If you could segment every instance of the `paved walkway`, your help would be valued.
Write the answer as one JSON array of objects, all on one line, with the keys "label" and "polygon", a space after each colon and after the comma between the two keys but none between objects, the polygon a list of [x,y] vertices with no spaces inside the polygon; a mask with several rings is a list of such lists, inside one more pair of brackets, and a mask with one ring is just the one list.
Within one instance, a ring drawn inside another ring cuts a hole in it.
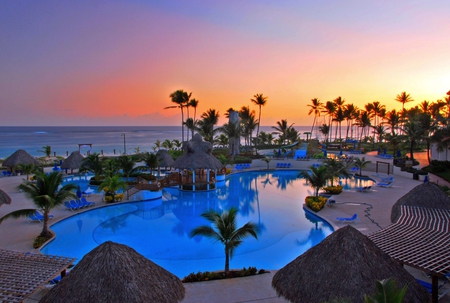
[{"label": "paved walkway", "polygon": [[[423,181],[412,180],[412,174],[401,172],[398,168],[394,168],[395,184],[390,188],[375,187],[371,192],[365,193],[354,191],[346,191],[334,197],[337,205],[326,207],[318,213],[337,229],[345,225],[336,222],[336,217],[343,216],[351,216],[356,212],[361,220],[353,226],[365,234],[369,234],[389,225],[392,205],[401,197]],[[223,302],[231,303],[246,302],[288,302],[285,300],[277,297],[275,291],[271,286],[271,281],[276,269],[267,274],[249,277],[207,282],[185,283],[186,295],[182,303]],[[10,219],[3,222],[0,226],[0,248],[18,251],[37,251],[32,248],[33,238],[40,232],[41,224],[28,223],[23,219]],[[22,182],[23,176],[0,178],[0,188],[9,194],[12,199],[12,204],[0,206],[0,217],[14,210],[32,207],[31,203],[15,188]],[[277,162],[285,163],[289,161],[294,169],[306,169],[314,163],[320,163],[313,161],[296,161],[292,160],[272,160],[269,164],[270,168],[275,168]],[[362,172],[377,179],[376,172],[372,170],[376,161],[385,161],[373,155],[365,154],[365,158],[372,161],[372,167],[366,169]],[[53,213],[55,222],[73,214],[62,207],[51,212]],[[41,289],[24,302],[37,302],[47,289]],[[266,169],[267,165],[264,161],[255,160],[252,164],[252,169]],[[89,199],[96,201],[98,205],[103,205],[100,195],[94,195]],[[439,301],[445,303],[450,301],[450,294]],[[438,181],[436,177],[431,177],[431,181]],[[439,180],[440,186],[445,181]],[[412,271],[414,275],[421,273]]]}]

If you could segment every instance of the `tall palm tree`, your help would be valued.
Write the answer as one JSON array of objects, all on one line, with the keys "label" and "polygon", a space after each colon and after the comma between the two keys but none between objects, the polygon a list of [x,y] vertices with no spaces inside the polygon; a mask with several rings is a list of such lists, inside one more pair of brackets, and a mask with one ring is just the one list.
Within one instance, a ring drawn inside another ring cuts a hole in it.
[{"label": "tall palm tree", "polygon": [[[49,214],[51,210],[61,205],[67,200],[77,198],[75,192],[77,188],[74,184],[66,184],[60,188],[63,178],[62,174],[58,172],[53,172],[48,175],[42,173],[36,174],[34,182],[25,181],[17,187],[22,191],[27,198],[31,200],[38,210],[42,211],[44,217],[43,224],[43,228],[40,236],[48,238],[51,236],[48,226]],[[10,213],[0,218],[0,223],[7,218],[16,218],[29,216],[35,213],[37,209],[22,209]]]},{"label": "tall palm tree", "polygon": [[387,112],[384,118],[385,120],[384,124],[390,125],[389,126],[391,133],[392,136],[395,136],[395,130],[399,128],[401,122],[401,118],[399,113],[394,109],[388,112]]},{"label": "tall palm tree", "polygon": [[327,158],[327,159],[324,163],[324,165],[327,169],[329,176],[330,176],[331,186],[334,186],[334,181],[335,179],[339,179],[341,177],[349,178],[350,176],[348,172],[348,168],[351,163],[344,162],[336,160],[336,158]]},{"label": "tall palm tree", "polygon": [[379,125],[379,121],[378,118],[383,118],[386,114],[386,109],[385,105],[382,105],[379,101],[375,101],[373,102],[372,103],[372,110],[374,118],[374,125],[375,127]]},{"label": "tall palm tree", "polygon": [[35,165],[31,163],[27,164],[20,164],[16,167],[20,170],[25,174],[26,174],[27,180],[26,178],[27,182],[29,179],[29,175],[36,172],[39,172],[39,168],[35,167]]},{"label": "tall palm tree", "polygon": [[256,138],[259,138],[259,133],[261,117],[261,108],[263,105],[264,107],[267,102],[268,97],[263,96],[263,94],[255,94],[253,98],[255,98],[250,100],[255,104],[258,105],[259,109],[258,123],[257,130]]},{"label": "tall palm tree", "polygon": [[163,141],[161,145],[163,145],[161,146],[168,150],[172,150],[174,146],[173,142],[171,140],[167,139],[164,141]]},{"label": "tall palm tree", "polygon": [[239,140],[235,140],[240,138],[241,134],[241,125],[238,123],[227,123],[222,126],[222,127],[218,128],[218,130],[227,136],[229,140],[229,148],[230,154],[233,158],[238,154],[239,150],[239,146],[235,146],[235,145],[239,145]]},{"label": "tall palm tree", "polygon": [[[329,134],[332,134],[332,119],[336,110],[336,105],[331,101],[327,101],[324,107],[323,113],[324,112],[329,118],[328,124],[329,126]],[[329,137],[327,135],[326,141],[330,140],[329,139]],[[331,138],[330,139],[331,141]]]},{"label": "tall palm tree", "polygon": [[164,109],[176,108],[180,108],[181,112],[181,116],[182,136],[182,140],[184,143],[184,107],[186,107],[189,103],[192,93],[188,93],[183,90],[178,90],[170,94],[171,101],[177,105],[165,107]]},{"label": "tall palm tree", "polygon": [[349,134],[350,126],[351,128],[353,122],[352,122],[355,116],[355,113],[357,109],[353,104],[347,104],[344,108],[343,112],[344,118],[347,122],[347,125],[346,138],[349,138]]},{"label": "tall palm tree", "polygon": [[201,115],[201,120],[198,121],[198,132],[205,140],[210,142],[213,143],[215,133],[218,131],[214,129],[214,126],[218,123],[219,115],[220,117],[219,112],[218,112],[214,109],[209,109]]},{"label": "tall palm tree", "polygon": [[407,92],[402,92],[396,96],[395,100],[401,103],[402,103],[402,114],[404,114],[404,107],[405,103],[408,103],[414,101],[411,97],[410,94],[405,93]]},{"label": "tall palm tree", "polygon": [[93,153],[83,159],[80,169],[82,171],[89,171],[94,173],[94,177],[93,177],[95,181],[99,181],[102,177],[104,166],[103,164],[104,158],[100,157],[101,156],[97,153]]},{"label": "tall palm tree", "polygon": [[107,159],[102,161],[103,165],[102,177],[111,177],[117,174],[119,169],[117,158],[109,158]]},{"label": "tall palm tree", "polygon": [[312,100],[311,98],[311,104],[307,104],[309,105],[307,106],[311,108],[309,112],[308,111],[308,115],[314,114],[314,118],[311,130],[311,134],[312,136],[317,117],[320,117],[320,114],[323,108],[323,105],[321,101],[317,98],[313,98]]},{"label": "tall palm tree", "polygon": [[322,188],[327,185],[327,181],[331,179],[331,175],[329,173],[327,167],[322,165],[322,166],[317,167],[311,166],[309,169],[310,171],[305,170],[300,172],[300,177],[301,177],[305,178],[308,184],[314,189],[314,193],[315,197],[318,197],[319,191]]},{"label": "tall palm tree", "polygon": [[404,134],[404,138],[405,136],[410,142],[410,157],[413,161],[414,157],[414,149],[416,142],[422,138],[423,134],[423,130],[420,126],[419,122],[413,119],[414,120],[409,120],[405,122],[402,128],[401,128]]},{"label": "tall palm tree", "polygon": [[330,126],[326,124],[321,125],[323,126],[319,126],[319,132],[323,134],[326,139],[325,142],[328,143],[328,135],[330,130]]},{"label": "tall palm tree", "polygon": [[241,131],[244,138],[245,144],[248,147],[251,143],[252,134],[257,125],[256,117],[255,116],[255,112],[252,110],[247,106],[243,106],[240,110],[239,112],[239,116],[241,125]]},{"label": "tall palm tree", "polygon": [[143,161],[146,165],[150,171],[150,173],[159,166],[159,163],[158,158],[156,154],[147,152],[147,153],[144,154]]},{"label": "tall palm tree", "polygon": [[339,130],[339,141],[343,140],[342,139],[341,126],[343,120],[344,122],[345,118],[344,112],[343,108],[338,108],[335,112],[335,114],[333,120],[337,122],[338,128],[336,128],[335,132],[336,130],[335,140],[337,135],[337,130]]},{"label": "tall palm tree", "polygon": [[198,129],[197,127],[198,121],[196,121],[192,118],[187,118],[184,124],[185,126],[186,124],[187,129],[191,131],[191,137],[195,136],[194,135],[194,132]]},{"label": "tall palm tree", "polygon": [[243,241],[243,239],[249,236],[252,236],[257,239],[257,229],[256,224],[249,222],[237,229],[237,218],[238,208],[233,207],[228,211],[221,213],[211,210],[201,215],[213,225],[213,227],[207,225],[199,226],[192,231],[190,235],[192,237],[199,235],[209,237],[221,242],[225,247],[225,275],[229,278],[229,264],[230,258],[232,258],[235,250]]},{"label": "tall palm tree", "polygon": [[158,151],[159,151],[159,150],[161,147],[161,142],[158,138],[154,144],[153,150]]},{"label": "tall palm tree", "polygon": [[281,141],[284,143],[285,139],[286,140],[289,130],[294,124],[288,125],[287,119],[282,119],[281,121],[277,121],[277,126],[272,126],[272,128],[276,130],[274,133],[278,134]]}]

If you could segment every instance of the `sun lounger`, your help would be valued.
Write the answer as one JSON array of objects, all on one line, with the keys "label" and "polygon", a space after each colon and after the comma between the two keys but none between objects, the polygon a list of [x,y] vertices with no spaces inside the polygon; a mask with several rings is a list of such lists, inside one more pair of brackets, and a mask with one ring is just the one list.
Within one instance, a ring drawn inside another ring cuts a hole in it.
[{"label": "sun lounger", "polygon": [[[28,219],[28,222],[43,222],[45,216],[37,211],[33,214],[28,216],[30,217],[26,218]],[[54,216],[50,214],[49,217],[49,219],[52,219],[53,217]]]},{"label": "sun lounger", "polygon": [[[446,287],[447,288],[442,287],[447,283],[447,279],[444,283],[438,285],[438,300],[448,293],[450,290],[450,288]],[[428,282],[418,279],[415,280],[422,285],[424,287],[425,287],[430,294],[432,293],[432,284]]]},{"label": "sun lounger", "polygon": [[363,192],[370,192],[372,191],[372,187],[370,186],[363,186],[365,187],[361,187],[355,188],[358,190],[356,191]]},{"label": "sun lounger", "polygon": [[95,205],[95,202],[91,202],[86,200],[86,198],[82,197],[80,201],[82,201],[80,202],[87,206],[91,206]]},{"label": "sun lounger", "polygon": [[377,186],[386,188],[391,187],[392,187],[393,183],[393,181],[389,181],[391,182],[379,182],[378,181]]},{"label": "sun lounger", "polygon": [[68,201],[67,201],[65,202],[64,203],[65,207],[68,209],[74,211],[72,210],[77,210],[81,208],[82,207],[80,207],[76,205],[71,205],[73,204]]},{"label": "sun lounger", "polygon": [[344,222],[349,223],[356,222],[354,221],[358,219],[358,218],[357,214],[355,214],[351,217],[338,217],[336,218],[339,222],[346,223]]}]

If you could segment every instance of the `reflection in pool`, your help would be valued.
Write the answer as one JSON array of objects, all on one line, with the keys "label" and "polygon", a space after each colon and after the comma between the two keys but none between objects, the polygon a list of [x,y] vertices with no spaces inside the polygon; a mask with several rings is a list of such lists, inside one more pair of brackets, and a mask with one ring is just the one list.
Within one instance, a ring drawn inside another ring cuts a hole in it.
[{"label": "reflection in pool", "polygon": [[312,190],[305,184],[305,180],[298,178],[299,171],[248,172],[232,175],[215,191],[197,193],[183,192],[170,188],[164,189],[163,198],[157,200],[117,204],[80,213],[55,224],[51,228],[56,234],[56,239],[42,249],[42,253],[74,257],[79,260],[87,253],[98,245],[109,240],[127,245],[181,278],[192,272],[203,271],[222,270],[224,266],[224,249],[222,243],[214,243],[212,239],[199,236],[190,239],[189,234],[195,227],[208,223],[200,214],[210,209],[226,210],[234,206],[239,209],[238,218],[238,227],[249,221],[256,223],[259,228],[258,240],[249,237],[237,248],[230,264],[230,268],[238,268],[254,266],[260,269],[279,269],[312,246],[318,243],[333,231],[332,227],[315,216],[304,211],[302,207],[305,197],[312,194]]}]

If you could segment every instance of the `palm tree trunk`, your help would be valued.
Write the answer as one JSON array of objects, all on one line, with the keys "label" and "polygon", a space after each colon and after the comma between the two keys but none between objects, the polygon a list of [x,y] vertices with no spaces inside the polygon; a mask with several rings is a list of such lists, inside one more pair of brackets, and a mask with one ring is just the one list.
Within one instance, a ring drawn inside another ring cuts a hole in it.
[{"label": "palm tree trunk", "polygon": [[50,233],[48,227],[49,214],[48,211],[44,211],[44,213],[43,228],[41,233],[40,236],[48,238],[50,235]]},{"label": "palm tree trunk", "polygon": [[225,247],[225,276],[228,277],[230,276],[229,269],[229,251],[227,247]]}]

